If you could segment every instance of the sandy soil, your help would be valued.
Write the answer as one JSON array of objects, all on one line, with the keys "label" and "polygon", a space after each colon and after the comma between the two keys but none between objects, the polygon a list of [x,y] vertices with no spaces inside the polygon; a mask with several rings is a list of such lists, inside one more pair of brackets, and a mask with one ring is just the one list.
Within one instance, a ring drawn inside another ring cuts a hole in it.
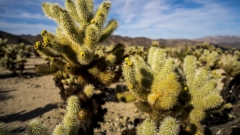
[{"label": "sandy soil", "polygon": [[[26,134],[27,125],[32,119],[37,119],[46,125],[51,133],[57,123],[61,122],[63,116],[65,112],[65,108],[59,94],[59,89],[55,85],[53,80],[53,76],[39,76],[34,73],[34,65],[46,63],[42,58],[38,58],[30,57],[25,65],[25,68],[23,78],[16,77],[12,77],[10,74],[11,72],[0,67],[0,121],[7,123],[7,128],[12,132],[16,132],[22,134]],[[111,85],[108,90],[108,93],[113,93],[108,95],[108,102],[102,107],[107,109],[104,122],[99,123],[102,127],[94,130],[95,134],[121,135],[124,130],[131,129],[136,126],[136,118],[145,118],[146,116],[142,113],[137,110],[133,104],[129,104],[121,103],[114,102],[114,89],[113,88],[117,85]]]}]

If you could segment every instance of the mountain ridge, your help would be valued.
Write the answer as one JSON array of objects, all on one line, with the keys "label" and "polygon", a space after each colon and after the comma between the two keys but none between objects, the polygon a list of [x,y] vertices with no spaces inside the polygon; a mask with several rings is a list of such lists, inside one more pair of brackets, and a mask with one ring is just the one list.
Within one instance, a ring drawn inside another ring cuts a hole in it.
[{"label": "mountain ridge", "polygon": [[[122,43],[126,46],[131,46],[129,45],[136,46],[149,46],[153,40],[158,41],[160,45],[173,46],[193,45],[196,45],[200,43],[207,42],[212,44],[221,46],[226,47],[231,47],[240,48],[240,36],[207,36],[202,38],[190,39],[164,39],[160,38],[158,39],[154,39],[143,37],[133,37],[135,38],[124,36],[116,35],[112,35],[104,41],[98,44],[101,45],[114,45],[118,43]],[[2,31],[0,29],[0,38],[5,38],[12,39],[7,42],[9,44],[17,44],[21,42],[25,43],[26,44],[35,44],[36,41],[42,41],[42,36],[41,38],[40,34],[34,36],[29,34],[21,35],[16,35]]]}]

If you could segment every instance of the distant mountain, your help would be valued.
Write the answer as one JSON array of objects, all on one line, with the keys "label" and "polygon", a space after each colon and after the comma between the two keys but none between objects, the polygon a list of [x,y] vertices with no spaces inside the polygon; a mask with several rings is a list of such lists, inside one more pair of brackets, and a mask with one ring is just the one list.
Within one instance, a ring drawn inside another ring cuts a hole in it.
[{"label": "distant mountain", "polygon": [[27,41],[29,40],[24,39],[19,36],[8,33],[0,30],[0,38],[4,39],[8,39],[7,44],[21,44],[19,43],[31,44],[31,42]]},{"label": "distant mountain", "polygon": [[[213,43],[211,44],[227,47],[231,47],[240,48],[240,36],[209,36],[207,37],[190,40],[186,39],[159,39],[155,40],[158,41],[160,45],[172,46],[183,45],[196,45],[203,42]],[[101,45],[116,45],[117,43],[121,43],[125,45],[126,46],[132,45],[135,46],[149,46],[153,40],[153,39],[142,37],[133,38],[129,37],[124,37],[117,35],[112,35],[104,41],[98,44]],[[21,42],[23,42],[27,44],[34,44],[38,41],[42,41],[42,37],[39,35],[34,35],[36,36],[30,35],[19,35],[19,36],[0,31],[0,38],[7,38],[9,39],[8,43],[11,44],[18,44]]]},{"label": "distant mountain", "polygon": [[[102,45],[113,45],[119,43],[121,43],[127,46],[131,45],[136,46],[149,46],[153,40],[153,39],[142,37],[132,38],[128,37],[124,37],[117,35],[113,35],[111,36],[101,43],[99,44]],[[196,45],[200,42],[196,41],[194,41],[186,39],[157,39],[154,41],[158,41],[159,43],[159,45],[173,46],[182,45]]]},{"label": "distant mountain", "polygon": [[216,44],[222,46],[226,46],[224,47],[229,46],[227,47],[231,46],[230,47],[240,48],[240,36],[206,36],[206,37],[195,39],[194,40],[194,41],[198,41],[211,43]]},{"label": "distant mountain", "polygon": [[20,37],[28,41],[32,44],[34,44],[38,41],[42,41],[42,38],[40,34],[34,36],[29,34],[27,35],[19,35]]},{"label": "distant mountain", "polygon": [[[98,44],[101,45],[116,45],[117,43],[121,43],[125,45],[126,46],[131,46],[129,45],[136,46],[149,46],[153,40],[149,38],[141,37],[134,38],[128,37],[124,37],[117,35],[112,35],[104,41]],[[155,41],[159,41],[159,44],[162,45],[170,46],[183,45],[195,45],[199,43],[198,41],[194,41],[185,39],[167,39],[169,40],[162,39],[158,39]],[[34,36],[30,35],[20,35],[21,38],[25,39],[33,44],[34,44],[38,41],[42,41],[42,37],[39,35]]]}]

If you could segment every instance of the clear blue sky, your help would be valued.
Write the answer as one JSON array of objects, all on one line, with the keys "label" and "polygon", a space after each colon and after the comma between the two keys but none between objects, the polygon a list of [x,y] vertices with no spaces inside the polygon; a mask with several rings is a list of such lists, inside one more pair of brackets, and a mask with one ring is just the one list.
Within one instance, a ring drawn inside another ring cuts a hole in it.
[{"label": "clear blue sky", "polygon": [[[113,33],[116,35],[135,37],[146,37],[154,39],[161,38],[187,38],[189,39],[207,36],[228,35],[233,35],[240,36],[240,0],[109,0],[113,3],[109,15],[109,19],[114,18],[119,21],[120,25],[118,29]],[[18,35],[21,34],[30,34],[35,35],[40,33],[42,29],[54,32],[57,26],[55,22],[45,17],[41,9],[42,2],[59,3],[63,8],[65,0],[0,0],[0,30],[1,30]],[[95,8],[103,1],[101,0],[95,0]]]}]

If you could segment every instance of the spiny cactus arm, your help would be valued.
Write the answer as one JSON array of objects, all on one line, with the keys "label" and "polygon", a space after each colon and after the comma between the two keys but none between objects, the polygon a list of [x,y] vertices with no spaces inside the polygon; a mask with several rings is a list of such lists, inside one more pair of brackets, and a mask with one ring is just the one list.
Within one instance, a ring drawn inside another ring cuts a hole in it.
[{"label": "spiny cactus arm", "polygon": [[91,23],[94,23],[98,28],[98,29],[102,30],[103,27],[106,20],[108,16],[108,15],[111,5],[110,1],[103,1],[98,8],[92,20],[91,19]]},{"label": "spiny cactus arm", "polygon": [[84,45],[88,47],[93,51],[96,49],[96,45],[98,42],[101,34],[100,29],[95,26],[97,25],[91,24],[89,25],[88,25],[85,32],[86,34],[85,33]]},{"label": "spiny cactus arm", "polygon": [[204,135],[204,129],[201,123],[201,121],[205,118],[206,114],[203,110],[199,109],[195,109],[191,110],[191,111],[189,115],[190,121],[190,122],[186,129],[186,131],[191,132],[189,133],[200,135]]},{"label": "spiny cactus arm", "polygon": [[200,109],[204,111],[207,110],[214,108],[216,108],[222,105],[223,101],[224,101],[221,95],[220,96],[220,91],[218,90],[213,90],[215,91],[211,91],[211,93],[210,93],[206,96],[202,98],[198,99],[197,99],[193,96],[194,99],[191,101],[191,105],[192,103],[194,107]]},{"label": "spiny cactus arm", "polygon": [[157,135],[157,128],[155,123],[153,123],[155,122],[149,119],[146,119],[144,122],[137,126],[137,135]]},{"label": "spiny cactus arm", "polygon": [[125,60],[122,65],[123,70],[123,74],[122,72],[125,82],[126,80],[127,85],[129,86],[137,83],[137,81],[135,79],[135,74],[134,67],[132,66],[136,66],[132,64],[134,63],[130,60],[132,56],[129,57],[125,58]]},{"label": "spiny cactus arm", "polygon": [[94,85],[90,84],[89,84],[85,86],[83,90],[85,94],[88,98],[91,98],[93,96],[95,89]]},{"label": "spiny cactus arm", "polygon": [[212,79],[213,80],[208,80],[208,81],[204,83],[206,84],[204,84],[197,90],[192,93],[195,93],[196,97],[196,98],[201,99],[206,96],[213,91],[216,90],[217,84],[217,82],[216,81]]},{"label": "spiny cactus arm", "polygon": [[52,49],[48,46],[44,46],[48,44],[48,43],[45,42],[48,42],[47,39],[44,41],[44,43],[39,42],[41,41],[36,42],[35,46],[34,44],[34,49],[41,55],[44,57],[60,57],[61,55],[61,54]]},{"label": "spiny cactus arm", "polygon": [[71,17],[66,10],[62,10],[62,9],[57,12],[60,12],[60,19],[61,19],[59,23],[59,24],[62,29],[66,34],[66,35],[71,42],[72,40],[72,45],[76,45],[74,44],[81,45],[83,42],[82,37],[84,36],[79,33],[78,32],[78,28],[74,21],[73,21]]},{"label": "spiny cactus arm", "polygon": [[150,89],[151,85],[152,85],[153,77],[152,69],[150,67],[144,60],[141,56],[137,55],[135,55],[135,56],[131,58],[131,60],[135,66],[133,66],[134,70],[136,74],[135,75],[135,79],[138,83],[143,89]]},{"label": "spiny cactus arm", "polygon": [[152,85],[151,93],[148,96],[148,102],[158,110],[163,109],[163,110],[167,110],[172,108],[176,105],[179,94],[181,90],[181,86],[179,82],[178,83],[178,78],[176,74],[173,72],[160,82]]},{"label": "spiny cactus arm", "polygon": [[[76,24],[72,18],[69,14],[67,10],[63,9],[58,5],[56,4],[44,3],[42,6],[45,14],[48,14],[50,12],[51,15],[55,15],[52,17],[56,18],[54,20],[59,24],[60,28],[64,31],[65,35],[69,41],[70,43],[71,41],[72,45],[80,44],[80,46],[83,42],[82,37],[83,37],[82,33],[79,33],[78,28],[76,25]],[[48,9],[49,8],[51,9]]]},{"label": "spiny cactus arm", "polygon": [[194,80],[196,67],[196,58],[193,56],[188,56],[186,57],[185,57],[183,65],[183,69],[186,74],[186,79],[188,80],[187,83],[189,85],[191,85],[193,80]]},{"label": "spiny cactus arm", "polygon": [[164,64],[161,69],[162,70],[158,70],[158,73],[155,73],[154,81],[159,81],[167,77],[170,73],[174,73],[175,71],[176,66],[175,65],[174,59],[169,59],[171,58],[167,59],[166,60]]},{"label": "spiny cactus arm", "polygon": [[47,2],[42,4],[42,9],[44,13],[47,17],[56,21],[57,22],[61,21],[60,20],[60,16],[59,12],[56,12],[60,9],[61,9],[60,5],[56,4],[52,4]]},{"label": "spiny cactus arm", "polygon": [[[197,90],[198,92],[200,87],[201,88],[206,82],[210,80],[210,75],[209,77],[210,72],[207,70],[203,68],[200,69],[195,72],[195,76],[193,80],[192,79],[192,84],[187,86],[189,87],[189,89],[191,94],[194,94]],[[188,78],[187,81],[189,81]]]},{"label": "spiny cactus arm", "polygon": [[64,135],[68,134],[68,132],[62,123],[61,123],[57,125],[56,126],[53,131],[52,135]]},{"label": "spiny cactus arm", "polygon": [[166,61],[166,54],[164,50],[162,49],[157,49],[156,47],[152,47],[149,49],[148,58],[148,62],[151,66],[152,70],[156,72],[157,73],[161,70]]},{"label": "spiny cactus arm", "polygon": [[41,122],[35,119],[33,121],[32,119],[28,125],[28,127],[27,132],[28,130],[28,135],[49,135],[49,131],[48,133],[46,126],[42,124],[41,123]]},{"label": "spiny cactus arm", "polygon": [[79,23],[81,23],[81,21],[79,17],[78,16],[78,15],[75,3],[73,2],[75,1],[70,0],[66,0],[65,3],[66,10],[67,10],[74,20],[78,22]]},{"label": "spiny cactus arm", "polygon": [[47,17],[51,19],[55,19],[56,18],[52,12],[51,7],[52,5],[49,3],[47,2],[42,4],[42,9],[44,13]]},{"label": "spiny cactus arm", "polygon": [[67,39],[63,30],[59,27],[57,27],[56,30],[56,34],[57,42],[62,45],[71,45],[71,42]]},{"label": "spiny cactus arm", "polygon": [[143,101],[147,101],[147,95],[151,92],[147,90],[146,90],[138,80],[136,80],[136,76],[139,76],[135,74],[140,74],[142,73],[138,72],[134,70],[139,66],[136,66],[140,64],[139,63],[132,55],[131,57],[127,57],[123,63],[123,75],[126,82],[128,86],[130,92],[140,100]]},{"label": "spiny cactus arm", "polygon": [[180,131],[180,127],[176,119],[171,117],[165,117],[163,121],[162,121],[160,126],[159,129],[158,135],[178,135]]},{"label": "spiny cactus arm", "polygon": [[[113,54],[109,54],[105,56],[105,60],[107,65],[112,66],[114,66],[115,61],[116,63],[117,57]],[[119,58],[119,57],[118,56],[118,58]]]},{"label": "spiny cactus arm", "polygon": [[81,106],[79,98],[76,96],[70,96],[67,100],[67,113],[65,114],[62,122],[64,127],[65,127],[69,135],[74,134],[76,131],[80,123],[79,122],[78,117],[78,113],[80,109],[80,104]]},{"label": "spiny cactus arm", "polygon": [[154,55],[155,51],[156,53],[157,48],[155,47],[151,47],[149,50],[147,59],[147,63],[150,65],[154,64],[153,63],[154,58],[153,60]]},{"label": "spiny cactus arm", "polygon": [[44,46],[48,46],[57,53],[62,54],[60,53],[64,53],[65,45],[64,45],[60,43],[59,44],[59,40],[56,35],[52,33],[45,30],[44,29],[41,33],[41,35],[43,38],[44,44],[43,42]]},{"label": "spiny cactus arm", "polygon": [[80,25],[81,23],[84,28],[89,22],[92,17],[94,5],[92,0],[76,0],[76,5],[78,16],[79,16],[79,20],[81,20]]},{"label": "spiny cactus arm", "polygon": [[10,134],[6,127],[6,124],[2,122],[0,122],[0,134],[3,135],[9,135]]},{"label": "spiny cactus arm", "polygon": [[107,38],[117,29],[119,25],[117,21],[113,19],[111,19],[106,26],[102,31],[101,38],[100,37],[99,42],[101,42],[105,40]]}]

